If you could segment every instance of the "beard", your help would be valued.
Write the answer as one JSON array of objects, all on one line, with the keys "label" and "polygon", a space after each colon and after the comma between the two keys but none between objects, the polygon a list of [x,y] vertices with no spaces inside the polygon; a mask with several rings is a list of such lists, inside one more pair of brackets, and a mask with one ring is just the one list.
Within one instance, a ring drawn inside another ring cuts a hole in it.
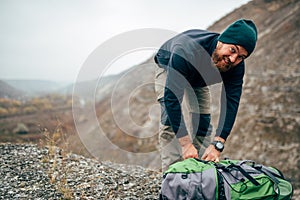
[{"label": "beard", "polygon": [[232,64],[229,58],[229,57],[223,55],[222,57],[220,54],[219,54],[217,49],[216,48],[212,54],[212,60],[214,64],[218,69],[221,72],[226,72],[232,68],[233,66],[233,62]]}]

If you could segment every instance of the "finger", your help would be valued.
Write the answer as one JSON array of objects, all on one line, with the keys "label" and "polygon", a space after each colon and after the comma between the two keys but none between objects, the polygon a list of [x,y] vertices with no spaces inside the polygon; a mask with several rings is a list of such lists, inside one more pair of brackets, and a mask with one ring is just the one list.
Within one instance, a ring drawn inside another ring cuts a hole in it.
[{"label": "finger", "polygon": [[213,161],[213,158],[212,157],[208,155],[205,159],[205,161]]},{"label": "finger", "polygon": [[205,160],[207,158],[208,154],[203,154],[201,158],[203,160]]},{"label": "finger", "polygon": [[186,159],[189,158],[198,158],[198,154],[188,154],[190,155],[186,155],[182,158]]},{"label": "finger", "polygon": [[193,154],[189,157],[194,158],[198,158],[198,154]]},{"label": "finger", "polygon": [[217,156],[209,154],[206,158],[205,161],[219,162],[219,158]]}]

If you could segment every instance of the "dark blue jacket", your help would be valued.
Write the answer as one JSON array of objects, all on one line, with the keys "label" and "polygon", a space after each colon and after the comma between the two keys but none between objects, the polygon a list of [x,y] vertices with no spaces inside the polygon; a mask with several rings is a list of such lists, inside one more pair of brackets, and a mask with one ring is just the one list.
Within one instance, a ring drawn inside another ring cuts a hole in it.
[{"label": "dark blue jacket", "polygon": [[216,47],[219,34],[203,30],[190,30],[177,35],[166,42],[165,42],[158,51],[155,57],[156,63],[167,70],[167,77],[165,90],[163,100],[170,124],[176,134],[177,138],[187,135],[187,130],[182,115],[181,104],[185,88],[189,87],[194,88],[208,86],[217,83],[223,82],[221,98],[221,109],[218,127],[216,132],[216,136],[220,136],[226,140],[232,129],[236,116],[242,91],[243,79],[245,69],[244,62],[241,62],[240,64],[226,72],[219,72],[213,64],[211,60],[211,56]]}]

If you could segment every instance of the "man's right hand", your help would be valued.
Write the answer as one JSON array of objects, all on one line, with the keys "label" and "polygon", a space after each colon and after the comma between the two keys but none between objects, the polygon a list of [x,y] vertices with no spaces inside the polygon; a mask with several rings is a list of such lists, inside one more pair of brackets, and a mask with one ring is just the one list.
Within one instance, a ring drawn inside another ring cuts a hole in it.
[{"label": "man's right hand", "polygon": [[198,158],[198,152],[197,150],[191,142],[191,141],[188,135],[178,139],[182,149],[182,155],[183,159],[192,158]]}]

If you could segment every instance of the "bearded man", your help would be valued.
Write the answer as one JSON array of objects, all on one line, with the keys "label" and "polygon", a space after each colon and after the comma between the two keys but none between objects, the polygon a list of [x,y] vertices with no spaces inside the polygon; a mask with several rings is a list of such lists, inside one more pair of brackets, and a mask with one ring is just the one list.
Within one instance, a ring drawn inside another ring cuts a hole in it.
[{"label": "bearded man", "polygon": [[[242,91],[243,79],[245,71],[245,65],[244,60],[250,56],[256,46],[257,36],[257,28],[252,20],[243,19],[239,19],[228,26],[221,34],[204,30],[189,30],[179,34],[165,42],[159,49],[154,58],[157,65],[155,80],[155,90],[157,95],[157,99],[161,107],[161,122],[159,130],[159,140],[163,171],[167,169],[169,165],[177,161],[189,158],[197,158],[209,161],[219,162],[221,152],[223,151],[225,142],[231,131],[237,114],[239,103]],[[218,126],[214,138],[212,134],[210,104],[210,95],[209,86],[217,83],[222,83],[221,102],[221,106]],[[189,115],[190,123],[188,127],[183,116],[182,102],[184,97]]]}]

